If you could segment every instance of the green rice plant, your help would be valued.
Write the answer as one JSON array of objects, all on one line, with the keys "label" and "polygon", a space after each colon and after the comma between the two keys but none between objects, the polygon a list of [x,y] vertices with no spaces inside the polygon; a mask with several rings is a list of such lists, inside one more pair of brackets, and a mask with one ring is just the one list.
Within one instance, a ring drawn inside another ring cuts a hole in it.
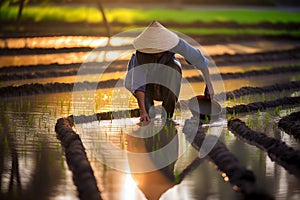
[{"label": "green rice plant", "polygon": [[279,116],[281,109],[282,111],[282,106],[278,106],[274,109],[273,113],[275,116]]},{"label": "green rice plant", "polygon": [[265,131],[268,127],[270,123],[270,115],[271,114],[267,113],[265,114],[264,127]]},{"label": "green rice plant", "polygon": [[250,96],[248,94],[246,97],[246,104],[249,104],[250,102]]},{"label": "green rice plant", "polygon": [[230,96],[227,100],[227,101],[230,106],[231,100]]},{"label": "green rice plant", "polygon": [[247,122],[247,126],[251,129],[253,128],[253,122],[251,116],[248,116],[247,119],[246,124]]},{"label": "green rice plant", "polygon": [[243,102],[243,98],[241,97],[243,96],[239,97],[239,104],[242,104]]},{"label": "green rice plant", "polygon": [[227,121],[231,119],[232,118],[233,118],[231,114],[226,114],[226,117]]},{"label": "green rice plant", "polygon": [[71,109],[71,101],[69,99],[68,104],[68,108],[67,109],[68,115],[70,115]]},{"label": "green rice plant", "polygon": [[235,110],[233,110],[232,118],[233,116],[235,118],[237,115]]},{"label": "green rice plant", "polygon": [[233,101],[234,101],[234,105],[237,105],[237,99],[235,95]]},{"label": "green rice plant", "polygon": [[158,137],[158,142],[160,142],[161,138],[160,133],[161,135],[160,131],[157,135]]},{"label": "green rice plant", "polygon": [[178,184],[180,181],[180,172],[179,174],[178,170],[175,170],[174,172],[175,184]]},{"label": "green rice plant", "polygon": [[34,115],[29,115],[28,120],[28,125],[29,127],[33,127],[33,125]]},{"label": "green rice plant", "polygon": [[64,100],[61,100],[60,103],[61,109],[61,113],[63,110]]},{"label": "green rice plant", "polygon": [[261,113],[260,109],[258,109],[256,115],[257,113],[257,117],[260,117]]},{"label": "green rice plant", "polygon": [[262,100],[264,103],[265,99],[265,93],[262,93]]},{"label": "green rice plant", "polygon": [[209,123],[209,118],[206,114],[205,117],[205,121],[204,119],[205,123]]},{"label": "green rice plant", "polygon": [[230,135],[230,132],[227,128],[225,135],[227,137],[231,136]]},{"label": "green rice plant", "polygon": [[167,126],[168,125],[164,125],[164,130],[167,136],[168,136],[169,132],[169,130]]},{"label": "green rice plant", "polygon": [[61,156],[60,162],[61,164],[61,169],[65,169],[65,163],[64,165],[65,161],[64,156]]},{"label": "green rice plant", "polygon": [[31,104],[30,99],[27,103],[27,112],[30,112],[31,106]]}]

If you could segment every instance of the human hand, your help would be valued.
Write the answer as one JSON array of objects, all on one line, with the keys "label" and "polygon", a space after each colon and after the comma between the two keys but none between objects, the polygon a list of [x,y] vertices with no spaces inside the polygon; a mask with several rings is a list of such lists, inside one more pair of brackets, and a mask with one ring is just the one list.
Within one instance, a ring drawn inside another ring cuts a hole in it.
[{"label": "human hand", "polygon": [[204,93],[205,98],[209,99],[213,98],[214,94],[214,91],[209,91],[208,87],[206,86],[208,85],[206,85]]},{"label": "human hand", "polygon": [[140,115],[140,121],[139,125],[145,125],[149,124],[151,120],[147,112],[141,112]]}]

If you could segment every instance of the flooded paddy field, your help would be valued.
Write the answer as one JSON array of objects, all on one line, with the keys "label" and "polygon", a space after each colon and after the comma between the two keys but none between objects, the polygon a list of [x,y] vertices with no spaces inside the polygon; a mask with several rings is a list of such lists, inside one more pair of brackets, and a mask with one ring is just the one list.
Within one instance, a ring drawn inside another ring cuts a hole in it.
[{"label": "flooded paddy field", "polygon": [[[89,196],[101,199],[265,199],[300,199],[300,193],[300,142],[293,134],[299,132],[299,127],[292,132],[279,126],[280,120],[300,111],[299,91],[300,87],[299,64],[300,58],[299,43],[282,40],[264,40],[235,43],[224,43],[202,46],[211,59],[217,66],[218,71],[212,71],[212,75],[220,73],[225,91],[226,98],[222,105],[227,112],[224,118],[212,123],[195,121],[191,112],[185,103],[187,99],[204,92],[204,83],[200,73],[181,59],[183,66],[183,80],[178,106],[175,111],[174,124],[161,120],[159,114],[153,121],[155,135],[140,137],[148,132],[138,125],[138,113],[134,112],[138,107],[136,100],[123,86],[129,56],[133,51],[130,45],[131,38],[111,42],[107,48],[107,38],[89,37],[42,37],[40,38],[19,38],[1,39],[0,44],[2,49],[0,67],[1,86],[0,147],[0,195],[1,199],[77,199]],[[210,141],[218,140],[211,151],[206,154],[200,150],[206,137]],[[99,57],[86,61],[90,54],[97,47]],[[82,90],[74,91],[74,85],[82,86]],[[190,129],[196,123],[202,124],[195,130]],[[157,157],[169,162],[161,164]],[[170,150],[160,152],[166,145]],[[300,124],[297,118],[294,124]],[[157,103],[158,112],[161,106]]]}]

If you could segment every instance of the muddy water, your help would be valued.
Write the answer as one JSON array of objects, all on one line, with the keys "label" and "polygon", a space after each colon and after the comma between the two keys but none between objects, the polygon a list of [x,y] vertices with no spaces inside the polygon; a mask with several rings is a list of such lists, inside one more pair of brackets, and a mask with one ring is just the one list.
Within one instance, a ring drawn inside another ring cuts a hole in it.
[{"label": "muddy water", "polygon": [[[33,97],[13,98],[8,101],[2,102],[2,118],[1,123],[2,131],[8,128],[9,135],[2,146],[2,154],[4,161],[1,183],[1,191],[3,195],[9,193],[9,188],[16,191],[21,191],[25,195],[33,195],[36,199],[47,196],[51,199],[59,199],[64,198],[76,199],[77,192],[72,180],[72,176],[65,162],[59,141],[55,138],[54,125],[57,119],[72,113],[72,106],[77,105],[76,110],[82,114],[88,115],[94,112],[92,108],[78,102],[84,100],[84,94],[78,99],[72,99],[72,93],[60,93],[58,94],[40,95]],[[130,159],[126,152],[120,150],[124,149],[137,152],[146,152],[144,140],[137,141],[129,137],[134,132],[138,131],[137,118],[132,119],[105,121],[81,124],[77,124],[75,129],[82,139],[99,185],[102,190],[102,195],[108,199],[141,199],[161,197],[163,199],[178,197],[178,199],[203,199],[207,198],[220,199],[234,199],[242,196],[233,190],[232,185],[228,182],[223,180],[221,174],[212,163],[205,160],[196,169],[192,171],[178,184],[168,178],[164,171],[154,171],[141,174],[129,173],[132,167],[136,167],[137,163]],[[298,199],[300,195],[300,186],[299,181],[280,166],[271,161],[264,152],[235,138],[232,134],[227,132],[226,125],[222,125],[223,129],[220,138],[245,167],[253,171],[257,179],[257,187],[269,194],[274,195],[278,199]],[[174,128],[178,131],[179,148],[182,153],[178,160],[175,160],[174,167],[179,173],[199,155],[185,139],[185,135],[182,131],[184,120],[191,117],[191,112],[183,107],[175,116],[175,120],[180,124]],[[269,136],[284,140],[289,145],[296,149],[300,149],[299,143],[289,136],[277,130],[273,131],[273,121],[278,121],[278,116],[274,116],[270,110],[269,115],[270,122],[266,132]],[[96,96],[99,101],[97,112],[112,110],[111,103],[113,92],[109,89],[99,90]],[[13,185],[9,186],[12,164],[11,145],[16,153],[19,166],[19,185],[16,176]],[[252,115],[239,116],[246,121],[251,117],[253,122],[260,119],[266,119],[266,113],[262,113],[256,118]],[[265,132],[263,120],[260,126],[256,125],[256,129]],[[137,105],[133,101],[130,107],[135,109]],[[114,149],[106,147],[107,143],[113,145]],[[138,144],[133,151],[130,144]],[[158,124],[162,121],[158,118],[154,121]],[[293,110],[282,111],[282,115]],[[147,160],[147,166],[151,165],[151,160]],[[40,180],[45,184],[36,184]],[[120,110],[123,105],[119,105]]]},{"label": "muddy water", "polygon": [[[112,89],[108,88],[99,90],[94,93],[87,91],[75,93],[70,92],[5,99],[1,99],[1,124],[0,185],[0,199],[13,199],[12,193],[24,199],[77,199],[77,192],[72,179],[72,175],[64,159],[64,153],[54,131],[54,127],[57,119],[71,114],[80,115],[89,115],[99,112],[137,108],[137,104],[134,98],[123,88]],[[198,152],[190,145],[183,130],[185,120],[191,118],[191,113],[184,104],[175,113],[174,120],[179,124],[168,129],[178,133],[175,140],[179,142],[172,149],[172,153],[177,152],[179,156],[162,169],[153,171],[156,163],[147,156],[138,161],[131,152],[140,154],[161,147],[152,141],[134,137],[133,134],[138,134],[141,128],[137,124],[138,118],[100,121],[76,125],[74,130],[80,135],[95,175],[102,197],[109,199],[179,199],[237,199],[242,197],[222,175],[210,161],[203,160],[198,167],[188,173],[180,183],[171,175],[174,170],[178,175],[198,156]],[[257,180],[256,188],[278,199],[300,199],[300,182],[282,167],[272,161],[266,154],[255,147],[239,140],[227,130],[226,124],[223,120],[217,127],[221,130],[220,139],[248,170],[252,170]],[[36,38],[17,41],[12,40],[2,41],[1,47],[19,48],[26,47],[30,48],[90,47],[105,45],[106,40],[97,38],[59,37],[42,39]],[[277,116],[272,109],[259,113],[238,116],[246,122],[253,125],[253,129],[264,132],[269,136],[285,141],[288,145],[296,149],[300,149],[300,143],[275,127],[279,117],[300,109],[296,108],[289,110],[281,110]],[[1,62],[1,66],[27,64],[36,64],[57,62],[68,63],[77,62],[84,53],[78,52],[65,55],[60,54],[42,55],[20,57],[11,56],[3,57],[6,63]],[[245,86],[263,86],[278,83],[283,83],[299,79],[298,74],[286,74],[278,76],[268,76],[229,80],[223,81],[226,92]],[[221,53],[240,52],[256,52],[261,50],[273,48],[277,45],[247,44],[240,46],[236,44],[228,47],[217,49],[210,46],[207,50]],[[204,82],[194,82],[192,83],[183,83],[179,100],[184,100],[204,91]],[[12,82],[4,82],[0,84],[14,85],[36,82],[44,83],[59,82],[74,82],[75,76],[43,79],[36,79]],[[225,106],[255,101],[264,98],[278,98],[272,94],[268,97],[267,93],[265,97],[251,96],[226,102]],[[240,66],[220,68],[222,72],[238,72],[246,69]],[[125,72],[111,74],[107,72],[102,80],[121,77]],[[198,72],[194,70],[188,70],[183,73],[185,77],[194,76]],[[163,138],[166,134],[163,129],[160,136],[160,140],[169,142],[172,138]],[[158,126],[165,123],[157,116],[153,123]],[[93,80],[90,75],[81,79]],[[171,153],[167,153],[163,158],[168,159]],[[260,69],[260,66],[254,66],[250,69]],[[148,169],[143,173],[137,173],[142,169]],[[28,63],[24,62],[25,57]]]}]

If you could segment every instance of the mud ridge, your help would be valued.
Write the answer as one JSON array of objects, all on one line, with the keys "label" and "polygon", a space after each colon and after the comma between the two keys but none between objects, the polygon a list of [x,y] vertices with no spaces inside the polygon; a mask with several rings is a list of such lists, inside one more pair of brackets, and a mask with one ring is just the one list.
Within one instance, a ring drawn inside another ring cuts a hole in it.
[{"label": "mud ridge", "polygon": [[300,98],[299,96],[297,97],[286,97],[274,100],[269,101],[257,102],[250,103],[246,105],[244,104],[239,105],[232,107],[227,107],[226,109],[226,113],[229,114],[235,114],[248,113],[260,110],[261,111],[265,110],[269,108],[274,108],[280,106],[281,106],[284,108],[296,107],[299,106],[300,102]]},{"label": "mud ridge", "polygon": [[133,49],[132,45],[124,45],[122,46],[114,46],[94,47],[96,48],[90,47],[73,47],[67,48],[69,47],[55,48],[27,48],[29,47],[21,48],[2,48],[0,52],[0,56],[8,56],[27,55],[33,55],[52,54],[66,53],[83,52],[96,52],[107,51],[111,51],[128,50]]},{"label": "mud ridge", "polygon": [[[1,87],[0,90],[2,97],[8,97],[28,95],[32,95],[49,93],[64,92],[71,92],[73,89],[74,83],[56,83],[50,83],[44,84],[36,83],[26,84],[18,86],[11,86]],[[230,79],[252,77],[250,76],[271,75],[285,73],[296,73],[300,71],[300,67],[297,66],[276,68],[269,70],[257,70],[249,71],[244,73],[228,74],[221,74],[222,79],[226,80]],[[43,78],[50,77],[58,75],[59,76],[74,75],[78,72],[71,71],[73,72],[67,72],[53,73],[49,72],[45,73],[29,73],[25,75],[20,75],[16,74],[10,75],[0,75],[1,80],[4,81],[25,79],[32,78]],[[110,80],[95,82],[80,82],[76,83],[76,87],[80,90],[89,90],[103,88],[114,88],[117,82],[121,83],[125,80],[119,79],[112,79]],[[190,82],[203,82],[203,77],[185,77]],[[236,91],[236,93],[248,93],[244,90],[249,90],[250,93],[255,93],[255,89],[258,93],[260,89],[242,88],[240,92]],[[273,91],[270,89],[282,89],[275,85],[274,87],[264,88],[267,91]],[[293,89],[299,85],[297,84],[292,85],[286,87]],[[212,74],[212,79],[220,77],[220,76]],[[234,94],[228,93],[229,97],[230,97]]]},{"label": "mud ridge", "polygon": [[288,146],[280,140],[266,136],[264,133],[257,132],[249,128],[244,122],[239,119],[232,119],[228,121],[228,128],[234,135],[252,145],[257,147],[263,151],[267,152],[269,157],[278,164],[284,167],[285,169],[298,178],[300,178],[300,151]]},{"label": "mud ridge", "polygon": [[[264,194],[258,193],[255,188],[256,180],[254,173],[242,166],[236,156],[230,152],[224,144],[224,143],[220,142],[216,136],[210,135],[205,135],[205,129],[201,126],[201,122],[198,126],[198,121],[193,119],[189,119],[185,121],[183,129],[184,134],[186,135],[187,139],[192,145],[195,149],[201,152],[200,148],[201,148],[205,139],[209,144],[216,144],[212,148],[204,158],[208,159],[216,165],[221,172],[223,172],[222,176],[224,180],[228,179],[231,184],[232,184],[234,189],[244,194],[246,198],[253,197],[259,198],[268,197]],[[189,134],[193,133],[197,131],[194,138],[190,138]],[[273,199],[270,196],[269,199]],[[204,152],[208,150],[204,150]]]},{"label": "mud ridge", "polygon": [[61,118],[57,120],[55,128],[57,134],[57,138],[60,140],[65,152],[66,160],[70,170],[72,171],[74,184],[76,185],[78,193],[79,198],[88,200],[93,199],[98,200],[102,199],[100,194],[94,174],[86,155],[85,149],[79,136],[76,132],[74,132],[72,128],[73,124],[73,118]]},{"label": "mud ridge", "polygon": [[71,115],[69,117],[73,118],[75,123],[77,124],[95,122],[93,121],[108,120],[119,119],[126,118],[139,117],[139,109],[130,109],[132,110],[116,111],[112,111],[106,112],[96,113],[93,115],[81,115],[77,116]]},{"label": "mud ridge", "polygon": [[119,80],[114,79],[110,80],[98,82],[80,82],[76,83],[76,88],[74,91],[74,83],[57,83],[40,84],[38,83],[26,84],[19,86],[13,86],[1,87],[0,89],[0,93],[2,94],[0,98],[20,96],[25,96],[42,94],[55,93],[65,92],[78,91],[91,90],[103,88],[110,88],[114,86],[118,81]]},{"label": "mud ridge", "polygon": [[[253,70],[245,72],[228,73],[214,74],[211,75],[211,79],[214,80],[219,80],[221,75],[221,77],[224,80],[236,79],[252,77],[259,76],[264,76],[280,74],[289,73],[299,73],[300,71],[300,67],[298,66],[291,66],[289,67],[278,67],[270,69],[262,70]],[[190,82],[197,82],[201,81],[202,82],[204,81],[202,76],[193,76],[191,77],[190,77],[185,78]]]},{"label": "mud ridge", "polygon": [[[215,62],[215,64],[219,66],[226,65],[236,64],[251,63],[258,63],[269,62],[298,60],[300,59],[300,47],[294,47],[294,48],[286,50],[278,50],[252,53],[244,54],[246,53],[227,54],[227,53],[220,55],[210,55],[211,59]],[[9,55],[11,50],[12,51],[18,51],[19,53],[17,54],[22,54],[23,52],[26,53],[27,49],[11,49],[3,48],[5,49],[1,49],[2,53],[2,55]],[[26,66],[19,66],[11,66],[1,67],[4,68],[9,68],[11,67],[12,69],[6,69],[6,72],[11,71],[9,72],[13,72],[13,68],[14,69],[20,69],[20,67],[27,67]],[[47,54],[55,53],[59,52],[59,49],[56,49],[52,50],[43,50],[43,52],[47,52]],[[120,62],[127,65],[128,61],[129,60],[118,60],[113,62]],[[70,48],[70,53],[75,51],[78,48]],[[43,65],[36,65],[34,69],[37,70],[39,66],[43,67]],[[84,63],[75,63],[71,64],[67,64],[70,65],[79,64],[79,65]],[[185,63],[183,59],[180,59],[181,63]],[[98,63],[98,65],[103,65],[100,63]],[[2,72],[2,68],[0,72]],[[51,64],[52,65],[56,63]],[[126,67],[123,68],[126,69]]]},{"label": "mud ridge", "polygon": [[[77,75],[79,67],[77,69],[71,70],[67,70],[60,67],[60,71],[52,70],[45,70],[41,72],[37,71],[33,71],[27,72],[24,71],[21,73],[16,70],[16,73],[11,73],[0,74],[0,78],[2,81],[23,80],[30,79],[45,78]],[[300,68],[297,64],[296,66],[292,66],[276,67],[271,69],[261,70],[253,70],[245,72],[227,73],[220,73],[221,77],[225,80],[243,78],[258,76],[271,75],[287,73],[300,73]],[[80,71],[80,75],[86,75],[91,74],[96,75],[100,75],[100,70],[98,65],[98,68],[92,68],[84,69]],[[125,73],[127,69],[126,64],[123,69],[116,68],[114,69],[109,67],[102,72],[103,73],[113,72],[118,71],[122,71]],[[187,80],[191,82],[195,82],[202,81],[203,83],[203,78],[200,76],[192,76],[190,77],[186,77]],[[212,74],[211,77],[213,79],[218,79],[220,75]],[[184,66],[184,69],[188,69],[192,66]],[[82,68],[86,68],[84,65]],[[0,72],[1,73],[1,69]]]},{"label": "mud ridge", "polygon": [[252,87],[248,86],[240,88],[236,90],[218,94],[217,93],[216,98],[217,98],[221,96],[226,95],[227,100],[228,99],[232,99],[235,97],[237,98],[243,96],[257,94],[270,93],[276,91],[276,92],[291,91],[298,91],[300,88],[300,81],[292,81],[290,82],[281,84],[277,84],[260,87]]},{"label": "mud ridge", "polygon": [[299,140],[300,138],[300,112],[295,112],[291,114],[284,117],[279,120],[278,127],[284,131],[286,133],[290,135],[292,135],[297,139]]}]

